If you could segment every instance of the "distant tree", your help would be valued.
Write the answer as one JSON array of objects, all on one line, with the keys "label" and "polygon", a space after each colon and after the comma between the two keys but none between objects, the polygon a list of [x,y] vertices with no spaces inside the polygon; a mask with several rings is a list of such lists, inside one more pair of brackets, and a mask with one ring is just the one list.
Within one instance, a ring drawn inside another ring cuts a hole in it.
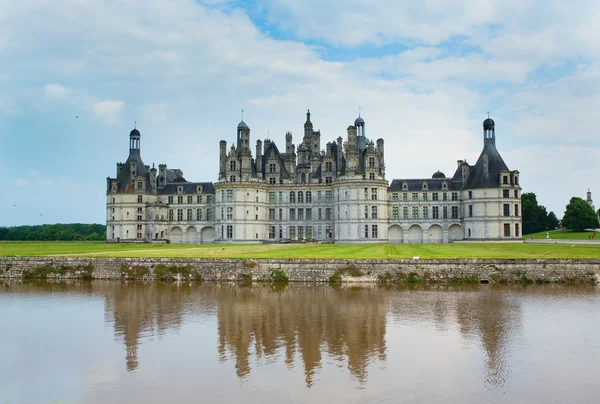
[{"label": "distant tree", "polygon": [[528,234],[543,231],[548,229],[548,216],[546,208],[542,205],[538,205],[537,198],[535,193],[523,193],[521,197],[522,203],[522,212],[523,234]]},{"label": "distant tree", "polygon": [[597,214],[589,204],[581,198],[573,197],[570,202],[566,207],[566,210],[562,222],[563,226],[570,230],[579,231],[583,231],[586,229],[595,229],[600,227],[600,223]]},{"label": "distant tree", "polygon": [[559,221],[554,212],[552,211],[551,210],[548,214],[547,221],[547,229],[549,230],[553,230],[557,229],[559,225]]},{"label": "distant tree", "polygon": [[49,224],[33,226],[0,227],[0,240],[4,240],[43,241],[63,241],[86,240],[102,241],[105,240],[106,228],[104,225],[96,224],[83,224],[75,223],[73,224]]}]

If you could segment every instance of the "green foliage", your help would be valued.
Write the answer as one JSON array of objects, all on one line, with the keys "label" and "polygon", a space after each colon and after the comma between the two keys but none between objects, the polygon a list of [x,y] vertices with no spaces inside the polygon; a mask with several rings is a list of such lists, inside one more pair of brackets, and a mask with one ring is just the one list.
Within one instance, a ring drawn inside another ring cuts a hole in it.
[{"label": "green foliage", "polygon": [[563,226],[574,231],[582,231],[586,229],[595,229],[600,227],[598,217],[591,206],[587,202],[582,199],[577,197],[572,197],[570,203],[566,206],[566,210],[562,222]]},{"label": "green foliage", "polygon": [[168,265],[160,264],[154,267],[154,273],[157,279],[162,280],[169,280],[173,279],[178,275],[184,278],[188,278],[193,274],[193,269],[191,265],[185,265],[181,266],[175,265]]},{"label": "green foliage", "polygon": [[272,282],[277,283],[288,283],[289,279],[287,275],[284,270],[278,269],[271,269],[271,272],[270,277]]},{"label": "green foliage", "polygon": [[23,279],[45,279],[50,275],[57,275],[64,276],[71,273],[76,273],[78,279],[86,280],[90,280],[93,278],[92,274],[94,269],[93,265],[90,263],[84,266],[72,266],[60,265],[56,266],[52,263],[48,263],[23,272]]},{"label": "green foliage", "polygon": [[522,209],[522,222],[523,226],[522,233],[525,234],[540,232],[548,229],[548,225],[549,221],[547,212],[545,206],[538,205],[537,198],[535,193],[524,193],[521,195]]},{"label": "green foliage", "polygon": [[557,229],[559,225],[559,221],[554,212],[552,211],[551,210],[548,214],[547,221],[547,229],[549,230],[553,230]]},{"label": "green foliage", "polygon": [[48,224],[32,226],[0,227],[0,240],[7,241],[104,241],[106,238],[106,226],[99,224],[88,224],[74,223],[72,224]]},{"label": "green foliage", "polygon": [[148,268],[144,266],[133,266],[129,267],[123,264],[121,267],[121,274],[123,277],[132,278],[138,278],[143,277],[149,274],[150,272],[149,268]]},{"label": "green foliage", "polygon": [[408,274],[407,281],[409,283],[420,283],[421,281],[421,279],[416,272],[411,272]]},{"label": "green foliage", "polygon": [[364,276],[363,272],[358,269],[355,265],[348,265],[337,270],[329,279],[330,283],[340,283],[342,279],[341,279],[343,275],[347,275],[353,277],[359,277]]},{"label": "green foliage", "polygon": [[473,275],[459,276],[453,277],[450,279],[450,283],[453,284],[457,285],[468,284],[476,284],[480,283],[480,279],[477,275],[471,274]]}]

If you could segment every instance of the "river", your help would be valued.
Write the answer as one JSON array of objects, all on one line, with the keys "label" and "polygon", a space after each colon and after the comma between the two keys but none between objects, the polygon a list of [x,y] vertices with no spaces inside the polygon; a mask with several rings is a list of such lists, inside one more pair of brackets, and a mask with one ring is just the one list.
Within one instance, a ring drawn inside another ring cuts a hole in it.
[{"label": "river", "polygon": [[28,282],[0,283],[0,403],[178,403],[215,402],[307,403],[426,403],[445,402],[478,403],[597,403],[600,387],[600,288],[594,286],[531,285],[527,286],[465,286],[339,287],[292,284],[288,286],[160,283],[145,284],[95,281],[66,283]]}]

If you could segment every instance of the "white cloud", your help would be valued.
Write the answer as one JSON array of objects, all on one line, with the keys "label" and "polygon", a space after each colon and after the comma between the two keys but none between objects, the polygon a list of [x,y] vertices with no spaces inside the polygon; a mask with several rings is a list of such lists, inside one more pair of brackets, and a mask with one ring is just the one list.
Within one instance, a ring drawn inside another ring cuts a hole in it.
[{"label": "white cloud", "polygon": [[104,100],[106,101],[95,102],[92,106],[92,110],[96,118],[104,123],[105,125],[110,126],[118,124],[120,121],[120,116],[124,108],[125,104],[123,101]]},{"label": "white cloud", "polygon": [[26,179],[20,178],[19,178],[15,180],[15,185],[18,187],[24,187],[28,185],[29,185],[30,181]]},{"label": "white cloud", "polygon": [[45,96],[50,99],[64,98],[66,96],[70,93],[70,89],[64,87],[59,84],[46,84],[44,90]]},{"label": "white cloud", "polygon": [[39,178],[43,175],[42,174],[39,170],[33,169],[32,168],[28,170],[28,175],[31,177],[35,178]]}]

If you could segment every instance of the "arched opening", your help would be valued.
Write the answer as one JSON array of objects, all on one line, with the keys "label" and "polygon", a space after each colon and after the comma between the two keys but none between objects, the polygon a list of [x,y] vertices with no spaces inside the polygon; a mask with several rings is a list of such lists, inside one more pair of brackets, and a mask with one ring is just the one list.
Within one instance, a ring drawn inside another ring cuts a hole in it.
[{"label": "arched opening", "polygon": [[197,243],[197,232],[195,227],[191,226],[187,229],[186,236],[186,243],[189,244],[193,244]]},{"label": "arched opening", "polygon": [[203,227],[200,233],[201,238],[200,242],[203,243],[213,243],[215,238],[215,231],[214,227]]},{"label": "arched opening", "polygon": [[403,232],[402,228],[398,225],[394,225],[389,227],[388,232],[388,238],[391,243],[402,243],[403,241]]},{"label": "arched opening", "polygon": [[417,225],[412,225],[409,229],[408,234],[408,238],[410,243],[422,243],[423,241],[423,234],[421,226]]},{"label": "arched opening", "polygon": [[171,230],[170,235],[171,233],[170,242],[173,244],[179,244],[183,243],[183,232],[181,228],[179,227],[173,227]]},{"label": "arched opening", "polygon": [[462,240],[464,237],[463,230],[461,226],[457,224],[454,224],[449,228],[448,233],[448,238],[449,242],[455,241],[458,240]]},{"label": "arched opening", "polygon": [[441,226],[436,224],[430,226],[428,233],[429,233],[429,243],[442,243],[443,241],[443,230]]}]

